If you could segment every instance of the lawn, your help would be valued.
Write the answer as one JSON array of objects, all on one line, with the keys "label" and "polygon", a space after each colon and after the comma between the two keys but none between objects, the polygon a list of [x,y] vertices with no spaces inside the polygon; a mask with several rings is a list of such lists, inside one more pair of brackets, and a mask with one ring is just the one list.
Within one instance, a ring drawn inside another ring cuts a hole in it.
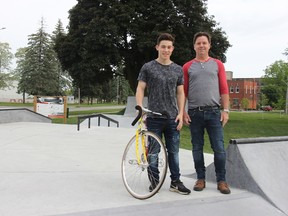
[{"label": "lawn", "polygon": [[[224,136],[225,146],[227,147],[229,143],[230,139],[243,138],[263,137],[280,136],[288,136],[288,115],[282,114],[278,112],[231,112],[229,116],[229,121],[224,128]],[[77,115],[86,115],[98,113],[115,114],[123,115],[125,109],[115,109],[107,110],[101,110],[88,110],[84,111],[70,112],[71,117],[67,118],[67,124],[77,124]],[[181,131],[181,148],[187,149],[191,150],[190,132],[188,126],[184,126]],[[212,153],[210,146],[209,139],[207,133],[205,133],[205,140],[204,151],[208,153]],[[63,123],[63,119],[53,119],[53,123]]]},{"label": "lawn", "polygon": [[[282,114],[278,112],[231,112],[229,116],[229,121],[224,128],[224,136],[225,146],[227,147],[230,139],[241,138],[265,137],[278,136],[288,136],[288,115]],[[181,148],[187,149],[191,149],[191,145],[189,128],[185,125],[181,132]],[[208,153],[213,153],[210,147],[209,140],[207,133],[205,133],[205,140],[204,151]]]},{"label": "lawn", "polygon": [[[227,147],[230,139],[243,138],[263,137],[280,136],[288,136],[288,115],[282,114],[276,111],[274,112],[255,112],[252,111],[248,112],[231,112],[229,116],[229,121],[224,129],[224,136],[225,146]],[[66,123],[69,124],[77,124],[77,115],[86,115],[99,113],[108,114],[116,114],[123,115],[125,109],[109,109],[105,108],[101,109],[97,109],[76,111],[70,111]],[[181,148],[187,149],[191,150],[190,132],[188,126],[184,126],[181,132]],[[205,139],[204,152],[212,153],[210,146],[208,136],[205,132]],[[87,105],[81,104],[81,106],[86,107],[87,106],[91,107],[112,106],[116,104],[101,104]],[[53,119],[51,123],[63,123],[63,119]],[[0,106],[14,106],[17,104],[5,103],[0,103]],[[30,104],[26,104],[28,107],[34,105]],[[71,106],[79,107],[79,105],[73,105]]]}]

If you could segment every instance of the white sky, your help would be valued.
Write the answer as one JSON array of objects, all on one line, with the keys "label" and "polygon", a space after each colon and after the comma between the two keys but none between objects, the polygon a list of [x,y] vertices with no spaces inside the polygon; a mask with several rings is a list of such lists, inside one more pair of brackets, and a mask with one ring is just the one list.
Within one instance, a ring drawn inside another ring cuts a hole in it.
[{"label": "white sky", "polygon": [[286,48],[288,48],[288,0],[208,0],[208,13],[215,16],[215,19],[226,33],[229,41],[233,46],[229,48],[226,54],[227,58],[227,62],[225,64],[225,69],[233,72],[233,78],[247,78],[260,77],[264,75],[266,67],[278,60],[283,60],[287,61],[287,56],[283,55]]},{"label": "white sky", "polygon": [[[241,78],[260,77],[264,75],[264,69],[279,59],[287,61],[287,57],[282,54],[288,46],[288,0],[208,0],[208,11],[209,15],[214,15],[216,20],[221,28],[226,32],[229,42],[233,45],[226,54],[228,60],[225,64],[226,70],[233,71],[233,78]],[[51,34],[60,18],[65,28],[69,22],[68,17],[68,10],[78,3],[74,0],[0,0],[0,28],[5,27],[7,28],[0,31],[0,42],[8,42],[14,54],[18,48],[27,46],[28,39],[28,35],[35,33],[40,26],[42,16],[46,24],[46,31]]]}]

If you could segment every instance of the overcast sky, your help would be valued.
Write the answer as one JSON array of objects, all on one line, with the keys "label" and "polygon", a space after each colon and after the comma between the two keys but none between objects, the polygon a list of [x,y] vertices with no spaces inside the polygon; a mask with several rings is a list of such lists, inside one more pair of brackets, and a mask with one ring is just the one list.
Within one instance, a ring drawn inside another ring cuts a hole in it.
[{"label": "overcast sky", "polygon": [[[288,0],[208,0],[208,11],[209,15],[214,15],[219,25],[226,33],[229,41],[233,46],[229,48],[226,54],[227,58],[225,65],[226,70],[233,71],[233,78],[241,78],[260,77],[264,75],[264,69],[279,59],[287,61],[287,57],[282,54],[288,46]],[[8,42],[14,54],[18,48],[27,46],[28,39],[28,35],[35,33],[40,26],[41,17],[43,17],[46,24],[46,30],[49,34],[55,29],[58,19],[61,19],[62,23],[66,27],[68,23],[68,10],[78,3],[75,0],[1,0],[0,15],[0,28],[6,27],[6,29],[0,31],[0,42]]]}]

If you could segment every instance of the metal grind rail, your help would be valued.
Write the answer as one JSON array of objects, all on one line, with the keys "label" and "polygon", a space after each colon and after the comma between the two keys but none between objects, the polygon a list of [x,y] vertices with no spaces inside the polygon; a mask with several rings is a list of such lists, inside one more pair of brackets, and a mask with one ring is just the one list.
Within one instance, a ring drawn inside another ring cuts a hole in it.
[{"label": "metal grind rail", "polygon": [[81,120],[85,120],[88,119],[88,128],[90,128],[91,124],[91,118],[98,118],[98,126],[100,126],[101,120],[101,118],[106,119],[108,121],[108,125],[106,126],[110,127],[110,121],[116,124],[118,128],[119,126],[119,122],[102,114],[93,114],[95,115],[79,116],[78,117],[77,129],[78,131],[80,130],[80,126]]}]

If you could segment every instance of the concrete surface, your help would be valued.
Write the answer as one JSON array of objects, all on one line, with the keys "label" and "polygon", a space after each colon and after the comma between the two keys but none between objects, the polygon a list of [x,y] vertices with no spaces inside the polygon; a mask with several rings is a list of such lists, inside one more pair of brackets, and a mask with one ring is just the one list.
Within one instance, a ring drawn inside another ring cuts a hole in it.
[{"label": "concrete surface", "polygon": [[[89,129],[83,126],[79,132],[76,125],[63,125],[32,122],[10,123],[0,124],[0,216],[24,216],[65,215],[69,216],[106,215],[166,215],[189,215],[200,216],[207,215],[232,216],[256,215],[279,216],[287,215],[287,212],[281,211],[261,196],[245,190],[232,187],[231,195],[224,195],[217,191],[215,181],[208,182],[205,190],[201,192],[192,191],[190,195],[182,195],[168,191],[170,180],[168,176],[159,193],[150,199],[141,201],[134,198],[126,191],[122,181],[120,167],[122,154],[127,143],[135,132],[134,128],[93,127]],[[180,150],[180,156],[181,178],[185,185],[192,190],[195,180],[192,176],[195,171],[192,158],[191,151],[185,150]],[[264,178],[273,185],[286,181],[280,173],[270,175],[261,165],[262,161],[254,160],[257,155],[252,156],[259,151],[254,148],[254,152],[248,151],[244,153],[248,155],[244,163],[248,166],[255,161],[255,167],[259,166],[259,172],[255,173],[260,178],[254,178],[256,182]],[[206,166],[213,162],[213,155],[205,154]],[[287,165],[279,165],[284,173],[287,169]],[[265,190],[269,191],[269,185],[265,184]],[[274,195],[283,198],[281,194]],[[276,163],[283,163],[279,159]],[[270,161],[269,154],[266,159]],[[238,170],[240,174],[244,170]],[[265,175],[261,174],[261,169]]]},{"label": "concrete surface", "polygon": [[[288,215],[288,188],[286,185],[288,177],[288,138],[287,141],[255,143],[245,144],[229,145],[227,152],[228,157],[227,160],[227,167],[230,171],[227,175],[227,181],[229,181],[232,186],[250,191],[263,197],[273,205]],[[241,173],[236,171],[241,169]]]},{"label": "concrete surface", "polygon": [[2,123],[21,122],[43,122],[50,123],[52,122],[50,118],[47,118],[47,117],[40,114],[38,114],[34,112],[29,109],[25,108],[5,108],[1,107],[0,110],[0,124]]},{"label": "concrete surface", "polygon": [[[127,103],[126,108],[124,114],[125,117],[134,117],[135,119],[136,108],[135,110],[136,102],[135,96],[128,96],[127,99]],[[145,97],[143,99],[143,107],[147,107],[148,103],[148,99],[149,98]]]}]

